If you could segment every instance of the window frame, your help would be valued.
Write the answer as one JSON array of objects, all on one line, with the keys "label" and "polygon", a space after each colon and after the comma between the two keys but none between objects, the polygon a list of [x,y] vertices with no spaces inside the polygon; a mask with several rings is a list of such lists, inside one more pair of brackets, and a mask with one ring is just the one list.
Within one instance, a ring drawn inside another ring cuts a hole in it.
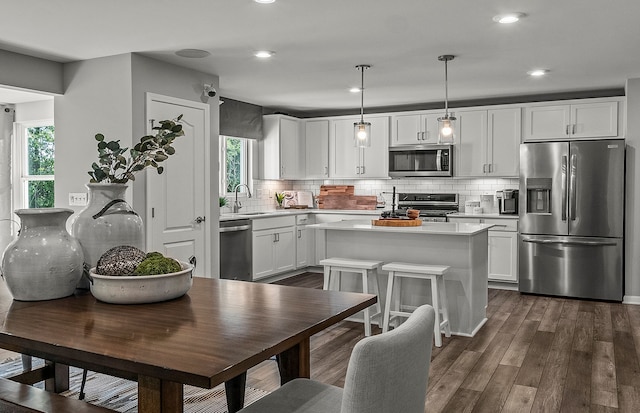
[{"label": "window frame", "polygon": [[[53,175],[28,175],[28,129],[36,127],[44,127],[51,126],[55,127],[54,119],[42,119],[40,120],[31,120],[23,122],[14,122],[14,141],[12,159],[12,173],[13,179],[12,202],[13,210],[20,209],[29,209],[28,190],[28,184],[32,181],[54,181],[54,191],[55,189],[55,169]],[[54,133],[54,169],[55,167],[55,131]]]},{"label": "window frame", "polygon": [[[227,192],[227,175],[226,164],[227,142],[228,138],[241,140],[242,142],[244,162],[244,167],[241,172],[241,183],[247,184],[252,192],[253,190],[253,182],[252,178],[253,166],[253,139],[224,135],[220,135],[219,148],[219,195],[222,197],[235,196],[235,192]],[[242,187],[238,193],[238,198],[247,198],[247,193],[246,188]]]}]

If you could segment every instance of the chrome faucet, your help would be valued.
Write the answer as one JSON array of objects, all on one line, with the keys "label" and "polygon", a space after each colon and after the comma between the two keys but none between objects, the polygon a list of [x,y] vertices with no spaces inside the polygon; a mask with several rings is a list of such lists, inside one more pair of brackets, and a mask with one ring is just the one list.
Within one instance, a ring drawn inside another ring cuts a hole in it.
[{"label": "chrome faucet", "polygon": [[235,199],[234,204],[232,209],[233,213],[238,213],[242,206],[240,201],[238,201],[238,191],[240,187],[245,186],[247,189],[248,198],[252,197],[249,186],[246,184],[238,184],[234,189],[235,195]]}]

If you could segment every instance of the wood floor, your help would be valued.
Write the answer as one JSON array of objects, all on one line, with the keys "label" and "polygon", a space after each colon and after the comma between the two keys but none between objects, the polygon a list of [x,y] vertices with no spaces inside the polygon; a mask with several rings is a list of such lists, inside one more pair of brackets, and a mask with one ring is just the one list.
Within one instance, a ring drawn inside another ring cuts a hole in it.
[{"label": "wood floor", "polygon": [[[640,306],[580,300],[522,295],[517,292],[489,289],[488,322],[474,338],[457,337],[443,338],[443,347],[433,349],[425,412],[640,412]],[[363,336],[362,324],[345,321],[313,337],[311,341],[312,378],[324,382],[342,386],[351,349]],[[265,362],[249,371],[247,385],[271,391],[278,387],[278,375],[274,362]],[[278,283],[321,289],[322,274],[306,273]]]}]

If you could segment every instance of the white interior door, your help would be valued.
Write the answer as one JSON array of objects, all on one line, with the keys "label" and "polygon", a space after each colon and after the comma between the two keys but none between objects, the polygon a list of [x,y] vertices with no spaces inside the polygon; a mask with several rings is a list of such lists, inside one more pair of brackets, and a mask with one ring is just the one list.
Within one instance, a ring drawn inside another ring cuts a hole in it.
[{"label": "white interior door", "polygon": [[182,114],[181,122],[185,135],[176,139],[173,144],[176,152],[163,163],[164,169],[163,174],[158,174],[152,169],[147,170],[147,245],[149,251],[158,251],[177,260],[188,261],[191,256],[196,257],[197,263],[194,275],[205,276],[210,273],[211,257],[206,253],[210,230],[210,223],[206,214],[206,200],[210,199],[207,166],[209,123],[209,106],[201,103],[147,93],[146,113],[148,133],[153,135],[152,124],[157,126],[161,120],[174,119]]}]

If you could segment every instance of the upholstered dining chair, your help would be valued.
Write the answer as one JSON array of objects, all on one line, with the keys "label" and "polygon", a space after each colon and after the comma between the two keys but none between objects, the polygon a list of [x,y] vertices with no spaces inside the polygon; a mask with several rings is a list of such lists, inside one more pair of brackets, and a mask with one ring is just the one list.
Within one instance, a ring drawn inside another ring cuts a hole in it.
[{"label": "upholstered dining chair", "polygon": [[435,313],[431,305],[424,305],[416,309],[408,319],[398,327],[386,333],[364,338],[355,345],[347,368],[344,389],[308,379],[295,379],[238,412],[241,413],[424,413],[426,393],[432,347]]}]

